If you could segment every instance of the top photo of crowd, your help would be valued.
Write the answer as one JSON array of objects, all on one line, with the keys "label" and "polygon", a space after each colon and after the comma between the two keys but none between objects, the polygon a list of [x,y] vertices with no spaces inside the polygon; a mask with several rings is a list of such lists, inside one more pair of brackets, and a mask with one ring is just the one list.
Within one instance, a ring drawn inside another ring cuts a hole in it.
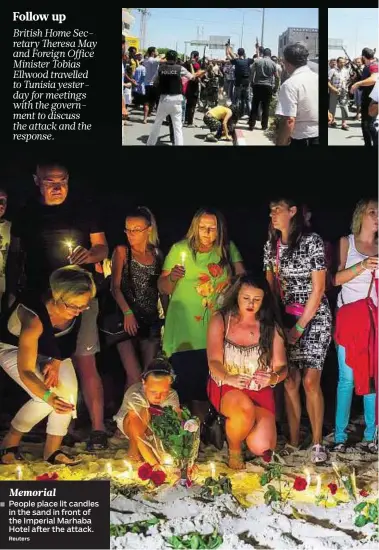
[{"label": "top photo of crowd", "polygon": [[153,145],[264,146],[307,146],[319,144],[319,8],[198,8],[194,14],[192,8],[122,8],[122,142],[124,146]]}]

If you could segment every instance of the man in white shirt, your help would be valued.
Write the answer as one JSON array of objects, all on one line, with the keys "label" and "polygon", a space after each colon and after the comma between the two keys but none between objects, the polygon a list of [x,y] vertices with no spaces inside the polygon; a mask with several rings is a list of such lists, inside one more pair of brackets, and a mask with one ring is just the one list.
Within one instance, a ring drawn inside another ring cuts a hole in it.
[{"label": "man in white shirt", "polygon": [[340,106],[342,117],[342,124],[341,128],[348,131],[349,127],[347,122],[349,117],[348,104],[348,86],[350,78],[350,72],[345,66],[345,61],[343,57],[339,57],[337,60],[337,66],[328,72],[328,87],[330,96],[329,105],[329,110],[333,117],[332,127],[336,127],[335,116],[337,106]]},{"label": "man in white shirt", "polygon": [[157,89],[154,85],[154,81],[157,75],[159,67],[160,61],[158,57],[158,50],[154,47],[148,47],[148,58],[143,61],[143,64],[146,69],[145,84],[146,98],[146,102],[144,106],[144,119],[143,123],[147,124],[148,120],[148,116],[150,116],[155,106],[157,105],[158,101]]},{"label": "man in white shirt", "polygon": [[284,51],[284,61],[285,69],[291,76],[283,83],[279,94],[276,112],[281,118],[277,140],[277,146],[307,146],[319,144],[319,76],[309,68],[308,63],[309,52],[303,44],[297,43],[286,47]]}]

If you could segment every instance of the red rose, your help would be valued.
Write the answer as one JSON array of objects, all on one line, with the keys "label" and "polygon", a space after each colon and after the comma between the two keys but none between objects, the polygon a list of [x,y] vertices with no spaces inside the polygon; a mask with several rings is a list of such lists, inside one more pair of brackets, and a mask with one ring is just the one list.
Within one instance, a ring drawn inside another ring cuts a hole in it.
[{"label": "red rose", "polygon": [[298,476],[295,479],[294,484],[293,486],[296,491],[302,491],[306,489],[307,487],[307,482],[305,478]]},{"label": "red rose", "polygon": [[219,267],[221,266],[217,264],[209,264],[208,267],[208,269],[212,277],[216,278],[220,277],[223,273],[223,268]]},{"label": "red rose", "polygon": [[138,470],[138,475],[141,480],[145,481],[151,479],[153,471],[153,469],[151,465],[147,463],[144,463]]},{"label": "red rose", "polygon": [[152,406],[150,406],[148,410],[149,410],[150,415],[155,416],[162,416],[164,413],[164,411],[160,408]]},{"label": "red rose", "polygon": [[40,475],[36,477],[36,480],[41,481],[53,481],[57,480],[59,476],[57,476],[59,475],[55,472],[51,473],[45,473]]},{"label": "red rose", "polygon": [[199,280],[201,283],[205,283],[210,281],[210,278],[208,274],[203,274],[199,276]]},{"label": "red rose", "polygon": [[331,483],[327,485],[329,486],[328,487],[332,495],[335,495],[336,493],[338,488],[336,484],[335,483]]},{"label": "red rose", "polygon": [[369,494],[369,493],[366,489],[362,489],[359,493],[359,495],[363,497],[367,497]]},{"label": "red rose", "polygon": [[263,461],[267,463],[270,463],[272,459],[273,453],[271,449],[264,451],[263,455],[262,456]]},{"label": "red rose", "polygon": [[161,485],[165,482],[166,478],[166,473],[160,470],[157,470],[153,471],[150,478],[156,486],[160,486]]}]

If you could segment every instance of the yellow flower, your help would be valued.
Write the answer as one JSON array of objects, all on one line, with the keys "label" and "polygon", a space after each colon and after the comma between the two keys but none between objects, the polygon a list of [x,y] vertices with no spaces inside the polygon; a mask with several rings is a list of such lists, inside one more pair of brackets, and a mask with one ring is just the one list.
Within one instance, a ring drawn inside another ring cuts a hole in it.
[{"label": "yellow flower", "polygon": [[211,283],[209,282],[196,286],[196,290],[200,296],[205,297],[209,297],[214,291],[214,289]]}]

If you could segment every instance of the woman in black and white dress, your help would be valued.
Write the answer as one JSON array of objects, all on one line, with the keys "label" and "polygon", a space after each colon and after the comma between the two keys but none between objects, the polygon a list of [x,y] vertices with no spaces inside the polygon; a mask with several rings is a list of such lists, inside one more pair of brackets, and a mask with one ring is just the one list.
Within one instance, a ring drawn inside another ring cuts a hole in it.
[{"label": "woman in black and white dress", "polygon": [[325,449],[322,445],[322,431],[324,411],[324,401],[320,384],[322,371],[327,352],[331,341],[332,317],[328,301],[325,295],[326,269],[324,245],[320,236],[315,233],[306,233],[302,209],[295,201],[285,198],[271,203],[271,215],[270,237],[265,246],[264,257],[264,266],[269,283],[279,296],[285,312],[286,325],[288,329],[289,357],[289,375],[285,383],[285,407],[289,425],[290,441],[285,450],[289,453],[297,449],[299,445],[301,409],[300,394],[300,384],[302,379],[305,392],[307,409],[312,429],[313,444],[310,459],[315,463],[324,462],[327,458]]}]

